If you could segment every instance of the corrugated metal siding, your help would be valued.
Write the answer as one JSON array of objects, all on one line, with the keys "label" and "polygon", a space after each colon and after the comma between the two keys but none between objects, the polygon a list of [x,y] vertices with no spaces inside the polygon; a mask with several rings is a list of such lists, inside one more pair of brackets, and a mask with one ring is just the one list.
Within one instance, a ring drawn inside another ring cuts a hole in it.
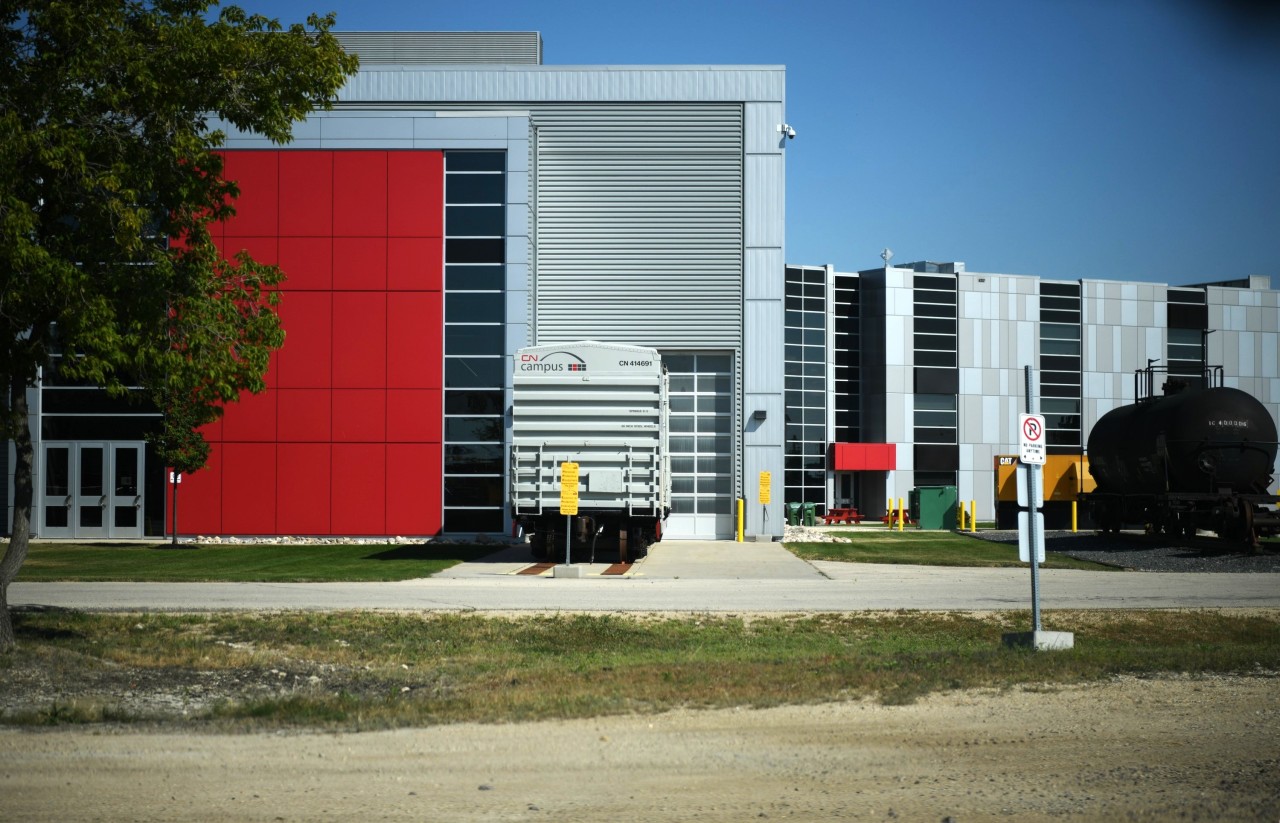
[{"label": "corrugated metal siding", "polygon": [[539,32],[333,32],[345,51],[357,53],[363,65],[386,64],[542,64],[542,44]]},{"label": "corrugated metal siding", "polygon": [[591,339],[657,346],[709,346],[736,348],[740,345],[743,256],[743,118],[741,105],[630,104],[536,108],[536,334],[539,341]]}]

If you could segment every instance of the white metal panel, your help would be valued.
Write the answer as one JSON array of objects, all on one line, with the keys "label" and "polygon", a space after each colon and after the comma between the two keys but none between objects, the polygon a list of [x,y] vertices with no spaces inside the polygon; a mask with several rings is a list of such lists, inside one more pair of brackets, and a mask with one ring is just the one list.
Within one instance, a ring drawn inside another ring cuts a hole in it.
[{"label": "white metal panel", "polygon": [[589,339],[667,346],[737,347],[741,338],[741,302],[743,271],[743,189],[742,110],[740,105],[553,106],[537,111],[536,193],[537,281],[536,334],[538,341]]}]

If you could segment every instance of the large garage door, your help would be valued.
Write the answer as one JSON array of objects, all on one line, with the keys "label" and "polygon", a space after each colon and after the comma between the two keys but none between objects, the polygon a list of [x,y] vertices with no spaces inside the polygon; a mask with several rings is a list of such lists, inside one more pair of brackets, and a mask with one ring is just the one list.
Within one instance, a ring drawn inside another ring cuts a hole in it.
[{"label": "large garage door", "polygon": [[670,446],[672,477],[672,513],[667,522],[665,536],[676,539],[723,539],[732,537],[735,532],[733,478],[734,430],[733,355],[716,353],[663,353],[663,359],[668,369],[670,385]]}]

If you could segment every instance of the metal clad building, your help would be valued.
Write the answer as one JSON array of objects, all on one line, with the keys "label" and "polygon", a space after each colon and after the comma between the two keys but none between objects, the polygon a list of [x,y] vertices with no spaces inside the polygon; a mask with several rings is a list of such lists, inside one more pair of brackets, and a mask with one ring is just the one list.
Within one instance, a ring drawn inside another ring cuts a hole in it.
[{"label": "metal clad building", "polygon": [[[882,516],[890,499],[904,498],[918,486],[956,485],[961,501],[976,500],[978,519],[996,517],[996,462],[1001,455],[1017,454],[1017,418],[1025,409],[1024,365],[1033,367],[1040,411],[1046,416],[1049,457],[1079,462],[1094,423],[1113,408],[1135,402],[1135,371],[1155,362],[1170,377],[1196,384],[1206,364],[1222,367],[1223,384],[1249,392],[1280,420],[1280,294],[1265,277],[1187,286],[1088,279],[1057,281],[1031,276],[969,272],[963,263],[920,263],[848,273],[835,272],[831,267],[786,266],[786,495],[788,502],[811,502],[824,507],[852,505],[870,517]],[[1076,489],[1064,482],[1057,501],[1068,504]]]},{"label": "metal clad building", "polygon": [[[267,371],[267,392],[242,398],[205,432],[214,449],[208,467],[183,479],[178,534],[424,535],[507,531],[512,521],[506,500],[513,352],[523,346],[590,339],[658,348],[671,374],[673,513],[666,524],[668,537],[728,537],[734,533],[736,499],[753,496],[760,471],[781,475],[781,293],[776,276],[783,263],[784,69],[778,66],[544,66],[538,33],[339,33],[363,61],[334,108],[296,125],[294,142],[282,147],[217,122],[226,132],[226,172],[242,189],[236,216],[213,232],[227,256],[246,248],[260,261],[278,263],[287,275],[280,312],[287,340]],[[77,537],[163,535],[171,490],[141,438],[155,417],[123,427],[46,416],[53,384],[35,390],[39,457],[36,532]],[[117,485],[145,517],[113,519],[126,497],[88,493]],[[756,506],[747,532],[781,535],[781,517],[767,523]]]}]

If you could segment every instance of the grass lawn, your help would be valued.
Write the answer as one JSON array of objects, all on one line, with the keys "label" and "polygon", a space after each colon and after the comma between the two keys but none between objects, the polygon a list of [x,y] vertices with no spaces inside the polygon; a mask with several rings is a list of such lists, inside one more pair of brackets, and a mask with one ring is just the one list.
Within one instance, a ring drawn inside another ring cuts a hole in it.
[{"label": "grass lawn", "polygon": [[[991,542],[969,535],[945,531],[902,531],[859,529],[831,533],[845,541],[836,543],[800,542],[784,544],[796,555],[807,560],[825,560],[851,562],[945,566],[1008,567],[1028,565],[1018,560],[1018,546]],[[1058,569],[1118,570],[1114,567],[1075,559],[1046,551],[1046,561],[1041,568]]]},{"label": "grass lawn", "polygon": [[442,544],[288,545],[252,544],[191,546],[33,542],[17,580],[25,582],[48,581],[227,582],[282,582],[393,581],[426,577],[456,564],[495,552],[496,546],[446,545]]},{"label": "grass lawn", "polygon": [[[886,703],[908,703],[925,694],[952,689],[1081,683],[1124,674],[1275,672],[1280,666],[1280,613],[1233,614],[1219,611],[1052,611],[1046,624],[1077,635],[1074,649],[1042,654],[1002,646],[1002,632],[1026,630],[1030,614],[886,613],[749,618],[729,616],[655,617],[565,614],[509,618],[442,614],[335,613],[87,614],[72,612],[22,612],[16,615],[18,649],[0,659],[0,690],[17,690],[32,670],[64,685],[59,697],[17,713],[0,714],[0,722],[36,725],[155,719],[243,730],[296,727],[355,730],[469,721],[501,722],[734,706],[762,707],[870,697]],[[138,688],[180,688],[191,682],[222,697],[193,713],[143,717],[120,708],[119,691]]]}]

